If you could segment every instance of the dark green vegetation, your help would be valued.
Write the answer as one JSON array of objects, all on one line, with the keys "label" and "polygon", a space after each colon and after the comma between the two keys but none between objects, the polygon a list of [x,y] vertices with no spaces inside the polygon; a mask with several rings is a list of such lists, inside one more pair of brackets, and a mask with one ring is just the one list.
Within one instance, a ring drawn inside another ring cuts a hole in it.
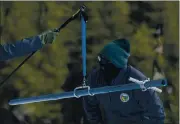
[{"label": "dark green vegetation", "polygon": [[[87,67],[89,72],[96,63],[96,56],[97,54],[105,44],[117,38],[127,37],[131,42],[131,55],[129,63],[139,69],[152,79],[160,78],[165,76],[168,79],[169,87],[163,88],[163,94],[160,94],[166,109],[166,124],[175,124],[178,120],[179,82],[178,84],[179,53],[178,49],[179,45],[179,23],[179,3],[177,2],[59,2],[4,2],[0,1],[0,29],[1,43],[9,42],[13,42],[20,39],[38,34],[46,30],[56,28],[72,15],[79,7],[83,3],[89,8],[88,10],[89,20],[87,24]],[[81,85],[82,76],[81,57],[81,34],[80,21],[76,20],[63,29],[53,45],[46,46],[35,54],[19,71],[8,80],[6,85],[0,92],[0,107],[6,107],[12,111],[16,111],[16,115],[24,123],[43,124],[47,124],[47,120],[54,124],[79,124],[83,114],[81,99],[72,99],[49,102],[45,102],[16,106],[8,106],[8,100],[19,97],[27,97],[73,90],[76,86]],[[0,62],[0,79],[3,80],[25,57],[21,57],[4,63]],[[164,24],[164,31],[159,40],[152,35],[155,31],[156,24]],[[161,53],[161,48],[163,48],[163,53]],[[169,92],[171,87],[173,92]],[[20,116],[27,117],[25,118],[20,118]]]}]

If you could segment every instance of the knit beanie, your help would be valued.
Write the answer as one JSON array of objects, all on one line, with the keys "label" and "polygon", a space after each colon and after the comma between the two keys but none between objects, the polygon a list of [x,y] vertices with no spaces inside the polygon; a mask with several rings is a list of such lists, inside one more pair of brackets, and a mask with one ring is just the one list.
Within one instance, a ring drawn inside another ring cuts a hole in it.
[{"label": "knit beanie", "polygon": [[128,40],[126,39],[117,39],[113,41],[104,46],[104,48],[100,51],[100,55],[102,55],[118,68],[123,68],[127,66],[129,55],[130,57],[130,44]]}]

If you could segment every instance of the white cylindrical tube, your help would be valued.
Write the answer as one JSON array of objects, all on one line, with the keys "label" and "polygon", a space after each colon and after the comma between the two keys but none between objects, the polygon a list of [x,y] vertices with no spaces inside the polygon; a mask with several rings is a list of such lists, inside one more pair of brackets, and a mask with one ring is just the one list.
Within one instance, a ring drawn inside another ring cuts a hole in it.
[{"label": "white cylindrical tube", "polygon": [[144,84],[144,82],[131,77],[130,76],[129,81],[131,81],[138,84]]},{"label": "white cylindrical tube", "polygon": [[151,89],[157,92],[162,93],[162,90],[156,87],[151,87],[147,89]]}]

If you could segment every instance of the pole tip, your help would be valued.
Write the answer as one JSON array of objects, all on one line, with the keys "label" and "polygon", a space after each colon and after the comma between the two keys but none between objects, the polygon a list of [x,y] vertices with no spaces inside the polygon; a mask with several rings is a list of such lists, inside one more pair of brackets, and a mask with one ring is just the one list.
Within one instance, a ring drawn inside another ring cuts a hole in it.
[{"label": "pole tip", "polygon": [[165,79],[164,80],[163,79],[161,83],[163,86],[167,86],[167,80]]},{"label": "pole tip", "polygon": [[80,8],[80,10],[84,12],[86,8],[85,4],[84,6],[83,4]]}]

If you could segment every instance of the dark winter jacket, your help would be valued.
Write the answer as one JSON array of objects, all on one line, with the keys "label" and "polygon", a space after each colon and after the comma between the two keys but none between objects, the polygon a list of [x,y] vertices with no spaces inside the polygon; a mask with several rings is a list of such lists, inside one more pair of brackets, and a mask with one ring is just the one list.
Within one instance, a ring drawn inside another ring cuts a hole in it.
[{"label": "dark winter jacket", "polygon": [[15,57],[18,57],[23,56],[29,54],[32,52],[36,51],[42,48],[43,45],[39,37],[37,36],[33,37],[27,38],[20,40],[22,41],[17,41],[13,44],[8,44],[0,45],[0,61],[3,61],[11,59]]},{"label": "dark winter jacket", "polygon": [[[131,91],[127,91],[110,93],[84,97],[83,102],[84,108],[86,115],[87,119],[89,120],[90,124],[99,124],[100,122],[103,124],[164,124],[165,113],[164,112],[163,106],[159,97],[156,92],[152,90],[148,90],[144,92],[140,90],[133,90]],[[128,81],[128,76],[135,78],[139,80],[143,80],[147,78],[139,71],[131,66],[129,66],[121,70],[117,77],[111,82],[111,85],[122,85],[128,83],[133,83]],[[104,79],[99,69],[94,69],[88,78],[88,83],[91,87],[92,88],[105,86],[107,84]],[[124,93],[126,97],[121,96],[123,95]]]}]

